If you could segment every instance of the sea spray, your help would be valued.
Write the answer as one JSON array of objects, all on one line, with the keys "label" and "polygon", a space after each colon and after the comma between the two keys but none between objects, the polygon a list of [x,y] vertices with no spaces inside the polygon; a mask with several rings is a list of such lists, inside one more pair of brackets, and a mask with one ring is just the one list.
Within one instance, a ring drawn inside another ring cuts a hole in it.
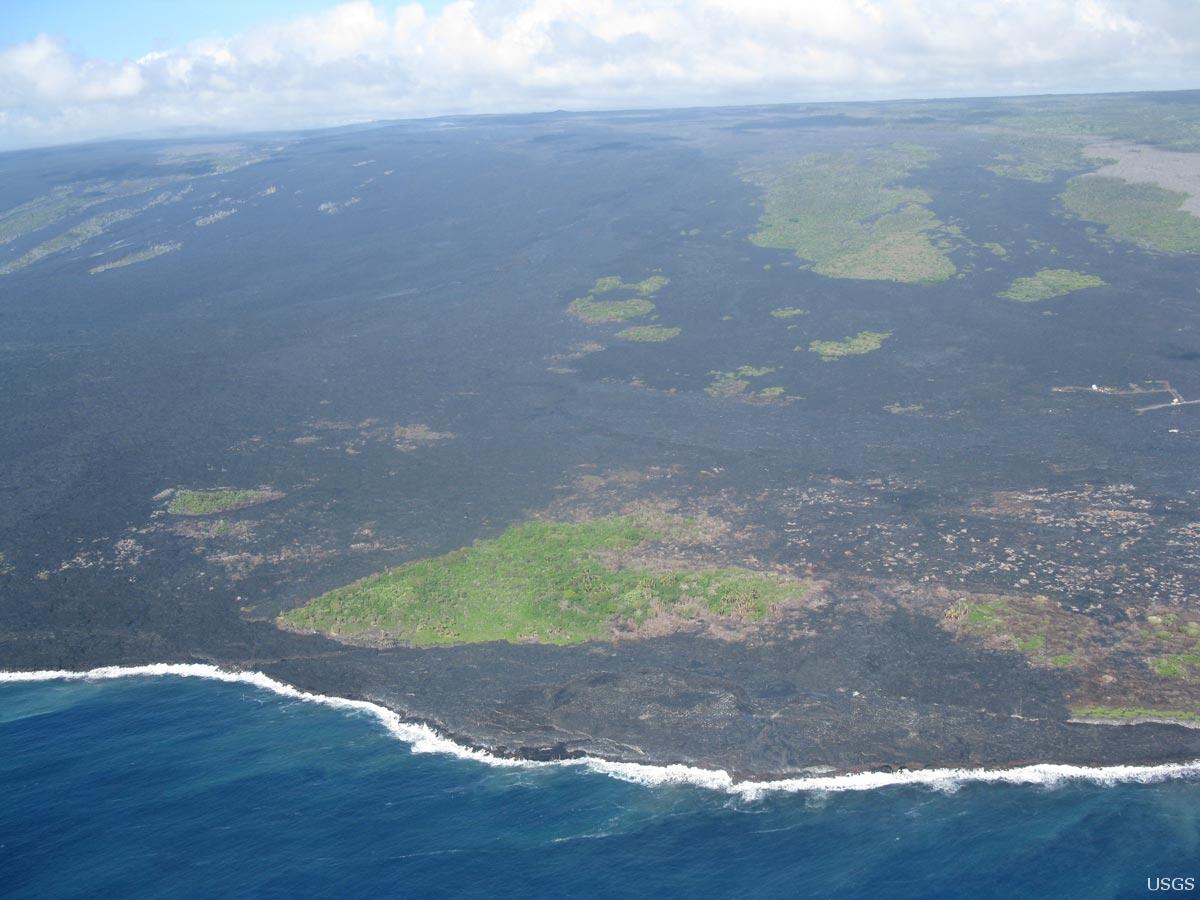
[{"label": "sea spray", "polygon": [[405,722],[396,712],[376,703],[306,692],[261,673],[224,669],[214,665],[160,663],[137,666],[110,666],[84,670],[0,671],[0,684],[59,680],[84,681],[139,677],[190,677],[250,685],[293,700],[320,704],[336,709],[366,713],[375,717],[391,735],[407,744],[413,753],[439,753],[498,767],[524,767],[571,766],[646,786],[688,785],[726,792],[751,801],[771,792],[828,792],[861,791],[907,785],[952,790],[965,783],[980,783],[1052,786],[1076,780],[1109,786],[1118,783],[1148,783],[1200,775],[1200,761],[1143,766],[1119,765],[1093,767],[1047,763],[1000,769],[943,768],[800,777],[758,781],[737,781],[726,771],[679,764],[657,765],[611,761],[589,757],[547,761],[538,761],[504,757],[456,743],[424,724]]}]

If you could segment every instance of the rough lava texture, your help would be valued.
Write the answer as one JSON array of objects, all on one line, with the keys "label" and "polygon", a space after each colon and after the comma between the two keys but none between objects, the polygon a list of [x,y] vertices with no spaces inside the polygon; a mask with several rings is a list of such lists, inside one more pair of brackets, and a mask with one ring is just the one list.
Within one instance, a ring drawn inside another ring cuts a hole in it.
[{"label": "rough lava texture", "polygon": [[[0,651],[5,671],[196,661],[260,671],[317,693],[372,699],[470,744],[537,758],[586,753],[647,763],[686,762],[756,778],[816,770],[1185,761],[1200,755],[1200,571],[1200,308],[1195,216],[1180,207],[1200,148],[1200,94],[1175,94],[465,118],[219,142],[129,142],[0,155]],[[698,523],[689,538],[598,556],[601,565],[649,572],[730,566],[812,586],[801,604],[774,604],[763,616],[689,615],[689,604],[601,623],[571,646],[493,642],[432,647],[358,646],[277,627],[279,616],[376,572],[453,552],[537,518],[565,523],[632,514]],[[1106,286],[1036,305],[996,300],[1016,280],[1042,271],[1088,273]],[[878,348],[825,362],[812,344],[886,334]],[[1081,149],[1114,139],[1115,169]],[[818,196],[825,224],[803,210]],[[847,188],[831,196],[823,172]]]}]

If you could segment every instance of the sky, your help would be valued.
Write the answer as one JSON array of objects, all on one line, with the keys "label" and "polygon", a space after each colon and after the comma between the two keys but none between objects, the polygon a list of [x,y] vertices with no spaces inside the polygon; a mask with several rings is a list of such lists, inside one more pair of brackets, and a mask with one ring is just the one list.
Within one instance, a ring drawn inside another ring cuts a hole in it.
[{"label": "sky", "polygon": [[415,2],[297,0],[0,0],[0,150],[114,137],[192,134],[319,127],[377,120],[454,114],[712,105],[745,103],[1186,89],[1200,87],[1200,0],[430,0]]},{"label": "sky", "polygon": [[48,2],[29,2],[25,0],[6,0],[0,7],[0,47],[33,40],[40,34],[47,34],[62,40],[67,47],[83,56],[113,61],[138,58],[151,51],[166,50],[197,40],[226,37],[264,23],[320,11],[334,5],[326,0],[206,0],[202,2],[166,2],[162,0],[126,0],[122,2],[105,2],[101,0],[60,0]]}]

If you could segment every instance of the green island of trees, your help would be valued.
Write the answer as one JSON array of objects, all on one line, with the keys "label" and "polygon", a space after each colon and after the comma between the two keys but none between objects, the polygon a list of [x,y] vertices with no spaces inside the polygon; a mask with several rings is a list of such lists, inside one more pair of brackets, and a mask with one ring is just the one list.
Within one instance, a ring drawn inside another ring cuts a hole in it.
[{"label": "green island of trees", "polygon": [[656,343],[668,341],[678,336],[682,332],[680,327],[668,327],[657,325],[630,326],[617,333],[617,337],[630,341],[640,343]]},{"label": "green island of trees", "polygon": [[1182,208],[1189,196],[1149,183],[1131,183],[1122,179],[1097,175],[1085,175],[1070,180],[1062,196],[1063,205],[1081,218],[1104,225],[1110,236],[1158,251],[1200,253],[1200,218]]},{"label": "green island of trees", "polygon": [[189,490],[183,489],[175,491],[167,507],[171,514],[199,516],[239,509],[280,498],[284,494],[267,488],[249,489],[231,489],[222,488],[207,490]]},{"label": "green island of trees", "polygon": [[[618,276],[605,276],[598,279],[588,295],[574,300],[567,308],[570,313],[591,324],[622,322],[647,315],[655,309],[655,304],[647,298],[669,283],[669,279],[660,275],[653,275],[639,282],[626,283]],[[637,296],[626,298],[598,299],[601,295],[607,295],[616,292],[629,292]]]},{"label": "green island of trees", "polygon": [[737,398],[751,403],[774,404],[789,401],[796,398],[786,397],[785,387],[773,386],[753,391],[749,390],[752,380],[774,373],[776,369],[771,367],[742,366],[732,371],[721,371],[715,370],[708,373],[714,378],[705,389],[706,393],[715,398]]},{"label": "green island of trees", "polygon": [[[818,354],[823,361],[835,361],[849,356],[866,354],[877,350],[882,346],[883,342],[891,336],[892,332],[876,332],[864,331],[839,341],[829,341],[815,340],[811,342],[808,349]],[[803,347],[797,347],[797,351],[803,351]]]},{"label": "green island of trees", "polygon": [[1067,269],[1043,269],[1030,276],[1018,278],[1005,290],[999,293],[1000,297],[1021,302],[1035,302],[1062,296],[1081,290],[1105,285],[1103,278]]},{"label": "green island of trees", "polygon": [[947,239],[953,232],[930,211],[931,196],[921,188],[900,185],[915,171],[937,158],[934,152],[918,145],[898,144],[889,148],[814,154],[783,164],[769,165],[746,175],[765,190],[763,213],[752,241],[762,247],[790,250],[812,264],[813,271],[830,277],[920,283],[944,282],[957,272],[946,252]]},{"label": "green island of trees", "polygon": [[294,630],[323,633],[350,642],[423,646],[499,641],[574,644],[609,636],[617,625],[634,627],[666,614],[693,620],[713,615],[748,621],[765,620],[776,607],[801,599],[810,587],[796,578],[733,567],[676,568],[659,562],[641,562],[636,552],[665,539],[688,541],[697,525],[681,516],[646,523],[633,516],[617,516],[570,523],[531,520],[508,528],[502,534],[434,558],[418,560],[331,591],[279,617],[280,626]]},{"label": "green island of trees", "polygon": [[643,296],[648,296],[653,294],[669,283],[669,279],[660,275],[653,275],[639,282],[625,282],[618,276],[605,276],[598,279],[592,289],[591,293],[597,295],[619,291],[631,291]]},{"label": "green island of trees", "polygon": [[653,311],[655,306],[651,301],[640,298],[621,300],[598,300],[591,296],[575,299],[568,307],[569,312],[588,323],[597,324],[623,321],[644,316]]}]

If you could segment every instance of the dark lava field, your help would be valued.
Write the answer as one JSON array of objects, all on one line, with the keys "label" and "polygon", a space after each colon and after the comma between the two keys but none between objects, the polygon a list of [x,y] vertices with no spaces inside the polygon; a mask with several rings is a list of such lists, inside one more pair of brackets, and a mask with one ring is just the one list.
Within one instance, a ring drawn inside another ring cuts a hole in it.
[{"label": "dark lava field", "polygon": [[[0,670],[65,669],[156,662],[207,662],[262,671],[307,690],[375,700],[465,742],[510,754],[697,763],[752,777],[831,769],[1169,761],[1200,758],[1200,252],[1200,223],[1179,186],[1200,173],[1200,94],[1176,94],[453,118],[311,132],[163,142],[119,142],[0,154]],[[754,619],[662,617],[579,644],[497,641],[424,647],[281,629],[276,617],[370,574],[488,540],[533,516],[568,522],[639,508],[713,523],[683,564],[721,563],[805,580],[807,602]],[[221,489],[243,493],[224,510],[196,512],[180,499]],[[1170,185],[1139,175],[1138,161],[1154,157],[1181,167]],[[603,320],[579,312],[637,300]]]}]

